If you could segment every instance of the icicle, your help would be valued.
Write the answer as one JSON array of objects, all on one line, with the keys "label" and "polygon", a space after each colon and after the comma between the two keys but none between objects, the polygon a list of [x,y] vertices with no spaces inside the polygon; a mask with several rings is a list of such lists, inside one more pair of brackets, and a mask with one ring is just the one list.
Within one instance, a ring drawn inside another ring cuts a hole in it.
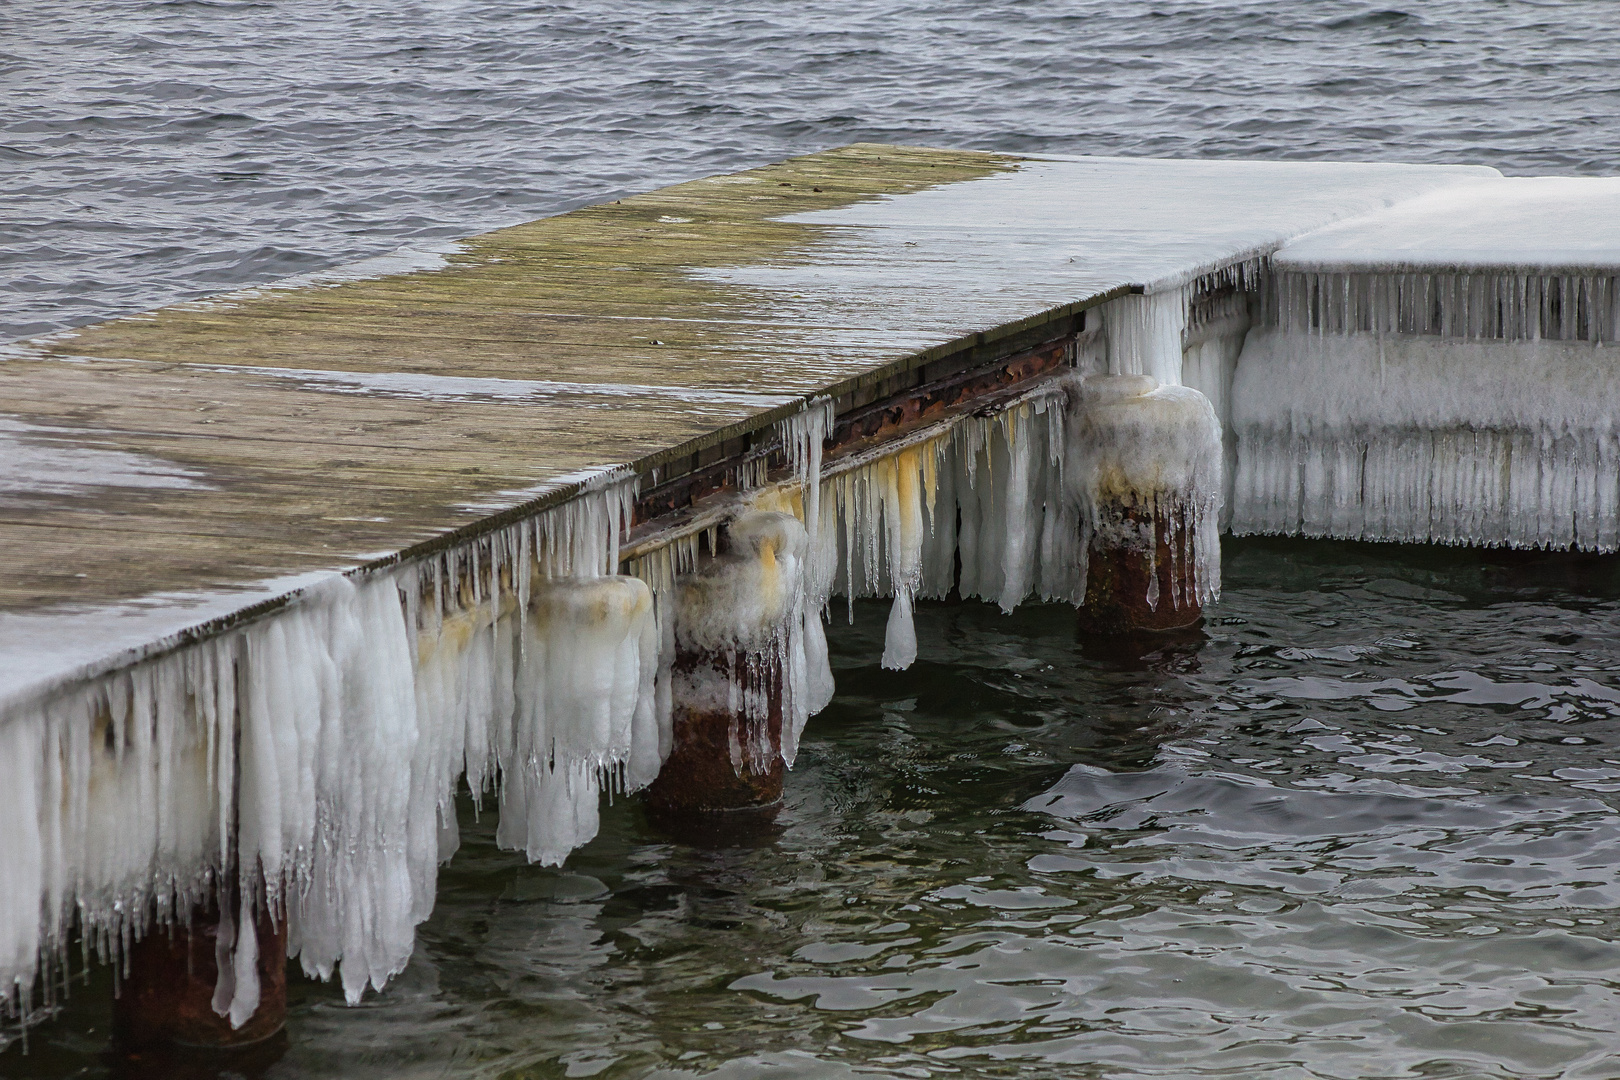
[{"label": "icicle", "polygon": [[803,609],[799,630],[790,644],[789,659],[795,677],[789,682],[795,689],[782,736],[782,758],[790,769],[795,761],[799,739],[808,717],[817,714],[830,703],[835,692],[823,622],[837,567],[836,528],[829,528],[822,511],[822,449],[835,430],[832,400],[820,397],[783,423],[783,437],[789,461],[802,492],[800,517],[806,532]]},{"label": "icicle", "polygon": [[1266,324],[1291,334],[1341,335],[1363,333],[1411,334],[1461,340],[1604,342],[1614,340],[1620,297],[1613,274],[1583,275],[1531,273],[1509,270],[1474,272],[1381,272],[1373,269],[1344,272],[1286,270],[1273,273],[1264,304]]},{"label": "icicle", "polygon": [[1506,340],[1360,332],[1319,336],[1256,327],[1238,365],[1233,425],[1238,447],[1232,522],[1233,531],[1417,542],[1620,551],[1620,402],[1606,348],[1587,341],[1554,338]]},{"label": "icicle", "polygon": [[[823,397],[778,424],[773,441],[793,473],[792,482],[761,486],[750,492],[747,510],[788,514],[801,522],[805,540],[793,558],[802,582],[796,625],[784,636],[782,657],[789,693],[779,753],[790,768],[795,759],[799,737],[808,718],[821,710],[832,699],[834,688],[822,619],[838,568],[835,518],[829,522],[828,503],[823,503],[822,450],[834,427],[831,401]],[[626,562],[625,571],[649,583],[657,610],[661,634],[656,696],[660,715],[667,725],[671,707],[678,579],[698,573],[702,551],[715,552],[719,542],[718,529],[677,537]],[[739,477],[744,484],[764,482],[763,472]],[[749,534],[747,522],[731,541]]]},{"label": "icicle", "polygon": [[1098,311],[1109,340],[1109,372],[1116,374],[1146,374],[1167,385],[1178,385],[1182,382],[1183,338],[1188,327],[1190,302],[1196,285],[1173,288],[1155,293],[1126,295],[1103,305]]}]

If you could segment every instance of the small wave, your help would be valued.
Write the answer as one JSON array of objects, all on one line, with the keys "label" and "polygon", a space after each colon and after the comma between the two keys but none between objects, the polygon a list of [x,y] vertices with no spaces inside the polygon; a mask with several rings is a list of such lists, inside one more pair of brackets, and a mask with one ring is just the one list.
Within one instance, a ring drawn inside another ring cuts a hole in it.
[{"label": "small wave", "polygon": [[1408,24],[1421,25],[1424,20],[1410,13],[1393,9],[1372,11],[1325,21],[1321,24],[1325,29],[1338,30],[1403,26]]}]

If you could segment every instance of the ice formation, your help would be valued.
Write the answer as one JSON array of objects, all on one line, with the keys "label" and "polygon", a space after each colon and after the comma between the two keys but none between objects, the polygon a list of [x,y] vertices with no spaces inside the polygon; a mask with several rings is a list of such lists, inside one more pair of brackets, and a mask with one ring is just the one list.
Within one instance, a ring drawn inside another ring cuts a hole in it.
[{"label": "ice formation", "polygon": [[938,439],[877,456],[830,479],[830,498],[822,501],[825,516],[820,531],[830,545],[838,544],[819,561],[836,567],[832,589],[852,599],[863,594],[894,597],[881,664],[894,670],[908,667],[916,657],[916,643],[911,614],[913,600],[922,585],[924,549],[931,518],[939,513],[936,496],[943,439]]},{"label": "ice formation", "polygon": [[952,590],[997,602],[1008,611],[1036,589],[1046,511],[1060,462],[1052,443],[1061,446],[1061,392],[1053,390],[992,417],[967,416],[908,445],[840,463],[828,480],[822,510],[823,563],[835,567],[831,590],[848,598],[893,597],[881,665],[893,669],[907,668],[917,656],[912,607],[915,597],[943,597]]},{"label": "ice formation", "polygon": [[[0,701],[0,896],[0,998],[26,1013],[37,985],[50,997],[66,982],[68,937],[111,959],[153,923],[182,923],[216,890],[244,898],[221,925],[250,926],[257,903],[289,924],[289,949],[314,976],[339,977],[351,1002],[400,971],[434,899],[437,865],[457,848],[454,796],[460,782],[499,801],[498,842],[552,864],[595,834],[600,795],[650,783],[670,750],[672,702],[713,703],[737,717],[734,765],[778,755],[791,766],[805,721],[832,697],[823,618],[831,595],[892,597],[882,665],[901,669],[915,661],[914,600],[956,592],[1010,609],[1030,598],[1084,602],[1089,550],[1122,547],[1158,556],[1158,526],[1194,540],[1172,604],[1207,603],[1220,589],[1216,526],[1226,446],[1234,531],[1620,550],[1620,394],[1607,359],[1620,330],[1613,221],[1620,181],[1505,181],[1482,169],[1082,160],[1031,163],[985,182],[1029,197],[998,200],[1023,287],[998,292],[1007,319],[1028,317],[1028,296],[1111,295],[1074,355],[1080,370],[979,415],[959,414],[874,451],[822,462],[834,412],[824,399],[781,422],[775,435],[793,479],[768,485],[762,456],[741,471],[740,514],[619,562],[635,488],[626,475],[601,475],[568,503],[440,553],[359,577],[322,580],[265,617],[117,670],[39,683],[28,700]],[[958,332],[962,297],[985,309],[985,267],[1009,273],[1006,247],[984,248],[978,189],[964,183],[807,216],[845,256],[838,272],[808,288],[801,264],[747,270],[780,310],[870,312],[878,295],[891,323]],[[777,405],[783,396],[492,380],[368,377],[301,371],[267,373],[339,389],[464,401],[674,395],[694,405]],[[221,970],[216,1007],[240,1024],[258,1004],[251,933]],[[92,450],[89,464],[125,486],[185,486],[199,478],[165,464]],[[759,736],[773,686],[782,685],[780,744]],[[801,378],[847,373],[848,358],[832,347]],[[843,344],[894,346],[853,320]],[[24,478],[34,493],[63,494],[42,465]],[[732,658],[705,671],[678,662],[681,652]],[[441,266],[434,251],[383,270]],[[1071,178],[1094,173],[1098,182],[1082,200]],[[896,258],[938,287],[919,292]],[[12,443],[41,441],[13,424]]]},{"label": "ice formation", "polygon": [[942,447],[942,485],[930,508],[924,596],[943,596],[950,590],[953,562],[960,563],[955,585],[960,595],[987,600],[1008,612],[1033,595],[1043,599],[1076,601],[1084,592],[1073,556],[1074,535],[1072,507],[1064,491],[1063,475],[1068,420],[1062,385],[1054,384],[995,416],[969,416],[956,426],[949,444]]},{"label": "ice formation", "polygon": [[1609,551],[1620,549],[1620,465],[1612,350],[1620,328],[1620,232],[1615,225],[1620,179],[1512,178],[1457,185],[1321,229],[1282,247],[1260,292],[1260,321],[1243,349],[1233,388],[1232,426],[1237,453],[1232,509],[1233,531]]},{"label": "ice formation", "polygon": [[1264,278],[1267,266],[1260,258],[1245,258],[1146,292],[1123,295],[1098,306],[1087,321],[1098,330],[1080,335],[1074,360],[1081,373],[1152,376],[1160,385],[1191,385],[1209,398],[1219,419],[1227,416],[1232,374],[1250,319],[1250,295]]},{"label": "ice formation", "polygon": [[[76,919],[86,952],[114,959],[150,922],[183,923],[229,874],[237,877],[245,909],[264,903],[289,925],[289,950],[313,976],[339,975],[350,1002],[400,971],[411,953],[415,927],[432,909],[437,865],[456,848],[453,795],[462,776],[475,792],[498,790],[503,810],[499,839],[541,861],[556,861],[594,833],[598,792],[644,785],[655,774],[669,741],[654,693],[660,634],[646,583],[611,575],[634,489],[609,475],[572,501],[461,547],[355,580],[337,575],[301,593],[269,617],[31,703],[10,702],[0,733],[0,799],[11,827],[0,832],[0,978],[10,1004],[27,1014],[41,960],[47,999],[63,984],[66,945]],[[244,934],[232,965],[223,965],[215,1007],[240,1025],[258,1006],[252,934]],[[250,926],[254,910],[238,910],[225,921]]]},{"label": "ice formation", "polygon": [[1290,272],[1359,271],[1390,275],[1442,272],[1475,275],[1612,275],[1620,252],[1620,177],[1605,177],[1478,177],[1445,185],[1296,236],[1273,258],[1277,269]]},{"label": "ice formation", "polygon": [[1613,276],[1497,271],[1361,270],[1280,270],[1263,293],[1262,325],[1251,331],[1239,362],[1233,392],[1232,428],[1237,447],[1231,525],[1237,533],[1268,532],[1376,540],[1620,550],[1620,446],[1610,351],[1620,325],[1620,291]]},{"label": "ice formation", "polygon": [[1620,393],[1614,378],[1612,348],[1581,340],[1503,340],[1362,332],[1343,334],[1291,333],[1275,327],[1252,330],[1238,367],[1232,416],[1239,457],[1233,492],[1233,531],[1395,541],[1620,550]]},{"label": "ice formation", "polygon": [[[1230,528],[1238,534],[1264,532],[1379,540],[1620,550],[1620,448],[1614,423],[1618,401],[1606,356],[1620,332],[1620,280],[1591,261],[1594,253],[1569,237],[1541,237],[1541,247],[1570,248],[1588,263],[1569,270],[1425,266],[1367,246],[1369,230],[1387,218],[1420,227],[1408,206],[1331,227],[1285,248],[1270,267],[1251,260],[1159,292],[1118,298],[1099,309],[1108,342],[1091,368],[1192,385],[1208,397],[1222,426]],[[1484,200],[1489,205],[1526,197],[1488,182],[1428,196],[1425,203]],[[1395,261],[1333,266],[1321,262],[1343,249],[1370,259],[1381,252]],[[1467,250],[1501,257],[1487,237]]]},{"label": "ice formation", "polygon": [[[1184,386],[1162,386],[1150,375],[1092,376],[1072,384],[1066,482],[1080,521],[1076,557],[1082,599],[1089,552],[1100,549],[1139,552],[1146,556],[1149,568],[1147,602],[1152,610],[1164,601],[1176,608],[1206,605],[1218,596],[1220,585],[1219,517],[1222,487],[1221,427],[1207,397]],[[1156,562],[1161,546],[1169,549],[1171,596],[1160,597]]]},{"label": "ice formation", "polygon": [[784,723],[782,756],[790,768],[796,759],[798,742],[808,717],[820,712],[834,698],[835,686],[830,667],[824,620],[836,565],[824,534],[823,491],[823,450],[834,429],[834,408],[829,398],[817,398],[801,412],[784,420],[781,426],[784,447],[799,490],[798,515],[806,530],[802,639],[804,679],[802,695],[796,695]]},{"label": "ice formation", "polygon": [[[705,278],[745,288],[790,326],[829,347],[804,365],[820,385],[850,373],[850,359],[875,345],[892,347],[902,335],[917,344],[1027,318],[1041,310],[1135,284],[1149,294],[1126,305],[1142,304],[1227,265],[1268,254],[1282,243],[1335,222],[1453,186],[1501,183],[1497,170],[1462,166],[1084,157],[1068,159],[1023,157],[992,176],[785,216],[784,220],[813,226],[817,237],[807,251],[778,261],[699,270]],[[1120,373],[1148,373],[1169,384],[1179,381],[1168,371],[1151,366]],[[874,329],[873,312],[883,312],[882,330]]]},{"label": "ice formation", "polygon": [[1153,293],[1126,295],[1101,306],[1099,314],[1107,333],[1109,348],[1109,371],[1114,374],[1150,376],[1162,384],[1181,384],[1184,355],[1183,342],[1192,287],[1183,285]]},{"label": "ice formation", "polygon": [[91,496],[109,488],[194,489],[210,487],[205,475],[197,470],[147,455],[121,450],[79,446],[85,432],[35,424],[0,414],[0,458],[6,465],[0,473],[0,502],[37,499],[42,496],[78,495]]},{"label": "ice formation", "polygon": [[1083,378],[1077,373],[1044,385],[990,416],[963,415],[907,445],[839,463],[828,477],[819,533],[836,570],[832,591],[850,597],[893,596],[882,663],[885,667],[906,668],[917,655],[911,605],[915,596],[942,598],[954,589],[962,596],[984,599],[1009,611],[1031,597],[1080,605],[1086,597],[1086,549],[1093,541],[1139,548],[1146,534],[1126,532],[1111,509],[1130,504],[1156,521],[1191,526],[1175,533],[1195,537],[1193,551],[1174,550],[1173,557],[1186,560],[1195,597],[1170,597],[1178,606],[1192,599],[1205,604],[1219,593],[1218,520],[1221,495],[1220,429],[1209,403],[1196,390],[1159,385],[1151,376]]},{"label": "ice formation", "polygon": [[[460,783],[499,800],[498,842],[552,864],[596,833],[599,795],[649,784],[670,750],[672,701],[714,702],[738,717],[734,764],[778,754],[791,766],[804,723],[833,696],[822,618],[832,593],[894,598],[883,664],[903,668],[916,658],[913,599],[957,591],[1011,608],[1031,596],[1081,602],[1086,510],[1125,458],[1096,421],[1097,394],[1071,380],[1046,382],[989,415],[959,415],[894,445],[823,468],[822,450],[834,424],[830,402],[819,401],[780,424],[777,436],[793,478],[767,485],[762,460],[744,470],[742,508],[720,546],[719,523],[633,557],[620,577],[619,541],[629,524],[636,486],[626,475],[602,474],[572,500],[472,541],[352,580],[336,575],[302,591],[274,613],[188,646],[19,705],[0,726],[0,805],[19,826],[0,832],[0,975],[13,1006],[27,1012],[42,960],[47,996],[64,983],[66,943],[77,921],[87,951],[113,959],[154,920],[182,923],[226,881],[243,900],[221,923],[249,927],[260,904],[289,925],[289,950],[312,976],[340,978],[350,1002],[399,973],[434,902],[437,866],[457,848],[454,797]],[[258,1005],[252,934],[246,934],[221,971],[216,1007],[239,1025]],[[758,738],[772,685],[782,686],[780,742]],[[682,653],[735,658],[704,673],[678,661]],[[1193,392],[1167,387],[1144,396],[1168,407]],[[1152,452],[1187,449],[1160,439]]]},{"label": "ice formation", "polygon": [[1465,272],[1348,270],[1340,272],[1278,270],[1264,294],[1266,324],[1292,335],[1341,335],[1354,334],[1435,336],[1452,340],[1613,342],[1620,333],[1620,287],[1614,274],[1589,271],[1578,274],[1491,270]]}]

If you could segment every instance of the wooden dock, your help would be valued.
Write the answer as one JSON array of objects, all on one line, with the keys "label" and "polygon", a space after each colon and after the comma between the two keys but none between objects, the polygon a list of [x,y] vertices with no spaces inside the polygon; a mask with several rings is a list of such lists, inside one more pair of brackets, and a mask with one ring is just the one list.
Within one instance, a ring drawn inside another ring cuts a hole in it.
[{"label": "wooden dock", "polygon": [[1074,315],[1116,296],[1157,289],[1250,260],[1309,228],[1491,171],[1407,166],[1023,158],[862,144],[584,209],[449,244],[6,346],[0,380],[0,702],[14,702],[258,613],[313,577],[391,563],[463,540],[571,496],[581,478],[617,467],[641,474],[643,492],[823,395],[845,412],[919,380],[929,364],[980,365],[1070,332]]},{"label": "wooden dock", "polygon": [[[455,837],[455,799],[463,784],[500,801],[498,843],[554,863],[594,835],[602,792],[645,789],[644,806],[672,817],[773,813],[804,722],[834,694],[822,614],[832,592],[893,598],[882,664],[903,669],[917,656],[912,599],[957,593],[1011,607],[1032,597],[1075,602],[1088,632],[1128,633],[1189,627],[1218,592],[1222,490],[1236,530],[1620,550],[1620,447],[1606,346],[1620,331],[1620,274],[1611,237],[1577,259],[1553,251],[1547,220],[1577,256],[1591,245],[1581,215],[1540,196],[1563,188],[1570,207],[1609,206],[1612,183],[1525,184],[1473,167],[1029,157],[860,144],[0,349],[0,814],[20,826],[0,833],[0,1015],[26,1013],[36,984],[49,996],[75,932],[129,971],[122,1023],[174,1042],[226,1046],[266,1037],[285,1020],[285,951],[321,979],[339,973],[351,1003],[403,970]],[[1418,223],[1464,246],[1480,217],[1511,219],[1534,265],[1381,271]],[[1472,207],[1454,229],[1436,226],[1429,205]],[[1311,263],[1311,244],[1342,247],[1333,266]]]}]

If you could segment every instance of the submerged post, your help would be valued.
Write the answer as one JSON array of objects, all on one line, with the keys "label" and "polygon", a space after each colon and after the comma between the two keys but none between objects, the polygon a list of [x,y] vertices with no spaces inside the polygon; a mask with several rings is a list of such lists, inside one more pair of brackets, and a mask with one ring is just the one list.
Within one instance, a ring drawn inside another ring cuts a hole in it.
[{"label": "submerged post", "polygon": [[[265,905],[260,904],[253,927],[240,935],[229,913],[222,916],[220,904],[193,910],[189,926],[151,927],[143,938],[128,947],[126,972],[114,1005],[114,1026],[120,1043],[129,1048],[164,1046],[228,1049],[260,1043],[282,1031],[287,1017],[287,924],[285,918],[274,919]],[[236,1027],[231,1020],[235,982],[251,975],[238,969],[245,960],[258,978],[257,1007]]]},{"label": "submerged post", "polygon": [[1191,626],[1200,620],[1203,605],[1219,594],[1220,566],[1218,520],[1221,492],[1222,446],[1218,421],[1208,400],[1195,389],[1162,385],[1147,375],[1093,375],[1077,383],[1071,396],[1067,471],[1070,496],[1078,504],[1081,556],[1085,567],[1082,615],[1086,629],[1100,633],[1173,630]]},{"label": "submerged post", "polygon": [[671,753],[647,793],[647,804],[656,817],[683,818],[742,810],[773,814],[783,792],[783,723],[793,723],[795,680],[795,636],[803,632],[805,529],[795,517],[780,512],[753,512],[737,518],[728,529],[729,551],[677,582],[675,601],[675,650],[671,673],[673,740]]}]

